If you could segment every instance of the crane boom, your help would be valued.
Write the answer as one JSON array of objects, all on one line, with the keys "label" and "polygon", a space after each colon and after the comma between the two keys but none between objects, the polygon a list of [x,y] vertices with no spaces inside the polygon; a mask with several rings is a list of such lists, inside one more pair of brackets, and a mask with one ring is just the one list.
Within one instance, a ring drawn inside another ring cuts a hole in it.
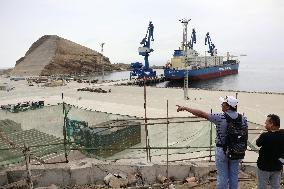
[{"label": "crane boom", "polygon": [[211,38],[209,34],[209,32],[207,32],[205,39],[205,45],[207,45],[208,43],[209,49],[207,52],[210,53],[211,56],[213,56],[217,54],[217,49],[215,49],[215,45],[212,43]]},{"label": "crane boom", "polygon": [[191,39],[189,43],[189,49],[193,49],[193,44],[196,44],[196,33],[195,29],[192,30]]},{"label": "crane boom", "polygon": [[151,49],[151,41],[154,41],[153,33],[154,31],[154,26],[152,22],[150,21],[148,26],[147,31],[145,36],[140,43],[143,46],[138,48],[139,55],[144,56],[144,60],[145,64],[143,68],[143,64],[138,62],[132,63],[131,62],[131,66],[130,66],[132,70],[130,73],[130,79],[131,77],[132,76],[138,76],[138,78],[149,77],[156,77],[156,72],[152,70],[149,66],[149,54],[155,50]]}]

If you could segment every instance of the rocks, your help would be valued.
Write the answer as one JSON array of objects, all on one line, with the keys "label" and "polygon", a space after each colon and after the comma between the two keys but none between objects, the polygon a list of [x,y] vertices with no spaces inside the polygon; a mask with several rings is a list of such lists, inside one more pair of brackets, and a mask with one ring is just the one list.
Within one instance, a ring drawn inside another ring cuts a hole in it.
[{"label": "rocks", "polygon": [[109,173],[104,179],[105,184],[112,188],[122,188],[134,186],[135,187],[140,186],[144,186],[144,181],[143,183],[142,175],[139,173],[128,173],[127,175],[122,173],[114,173],[116,174]]},{"label": "rocks", "polygon": [[80,83],[97,83],[98,81],[98,79],[89,80],[83,79],[77,79],[77,82]]},{"label": "rocks", "polygon": [[45,187],[38,187],[34,189],[58,189],[58,186],[57,186],[53,184],[49,185],[51,186]]},{"label": "rocks", "polygon": [[195,177],[187,177],[185,180],[185,182],[189,183],[192,182],[197,182],[197,178]]},{"label": "rocks", "polygon": [[161,183],[162,183],[162,184],[167,182],[170,180],[168,178],[160,174],[157,176],[157,180]]}]

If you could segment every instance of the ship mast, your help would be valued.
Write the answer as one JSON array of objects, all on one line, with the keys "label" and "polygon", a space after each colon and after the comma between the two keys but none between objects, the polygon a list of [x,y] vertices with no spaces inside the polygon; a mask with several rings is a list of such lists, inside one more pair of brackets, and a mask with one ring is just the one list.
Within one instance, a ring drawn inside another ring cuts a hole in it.
[{"label": "ship mast", "polygon": [[183,34],[182,49],[184,53],[185,59],[184,67],[185,65],[186,73],[184,79],[184,99],[187,100],[188,98],[188,65],[189,67],[187,57],[188,53],[187,52],[188,48],[187,33],[187,26],[188,24],[191,19],[184,19],[186,18],[179,20],[183,25],[184,29],[183,27]]},{"label": "ship mast", "polygon": [[[183,25],[183,35],[182,46],[182,50],[185,52],[187,52],[188,47],[187,34],[187,26],[189,22],[191,19],[184,19],[186,18],[179,20]],[[186,54],[185,54],[186,56],[188,55]]]}]

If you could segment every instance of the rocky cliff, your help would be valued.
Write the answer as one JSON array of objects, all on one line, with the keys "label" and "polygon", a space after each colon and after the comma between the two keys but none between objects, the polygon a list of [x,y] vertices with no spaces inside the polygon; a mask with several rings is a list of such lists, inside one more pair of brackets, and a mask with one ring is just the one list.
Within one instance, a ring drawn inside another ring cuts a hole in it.
[{"label": "rocky cliff", "polygon": [[25,56],[16,61],[15,68],[12,70],[11,75],[33,76],[42,75],[50,75],[73,74],[88,74],[92,73],[101,72],[103,66],[105,71],[111,71],[116,70],[121,68],[117,65],[111,64],[108,58],[102,55],[102,54],[91,49],[55,35],[45,35],[32,44],[28,51],[26,52]]}]

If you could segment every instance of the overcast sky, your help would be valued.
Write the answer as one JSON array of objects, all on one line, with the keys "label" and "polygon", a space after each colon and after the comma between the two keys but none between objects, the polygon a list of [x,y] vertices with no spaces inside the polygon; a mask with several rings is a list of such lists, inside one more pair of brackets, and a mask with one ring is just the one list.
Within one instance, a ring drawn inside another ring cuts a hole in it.
[{"label": "overcast sky", "polygon": [[143,57],[139,56],[137,51],[140,42],[145,35],[150,19],[154,25],[154,41],[151,46],[154,50],[150,57],[150,65],[164,65],[171,57],[174,49],[179,48],[182,37],[182,26],[178,20],[184,18],[190,18],[189,31],[195,28],[197,35],[197,41],[196,50],[203,54],[206,49],[204,42],[206,32],[210,32],[211,38],[222,56],[227,50],[236,55],[247,54],[245,60],[253,63],[262,62],[276,63],[284,62],[284,0],[278,0],[162,0],[79,0],[0,0],[0,67],[13,67],[18,59],[23,56],[32,43],[44,35],[57,35],[100,52],[100,43],[105,41],[104,55],[110,58],[111,63],[123,62],[128,63],[138,61],[143,62]]}]

